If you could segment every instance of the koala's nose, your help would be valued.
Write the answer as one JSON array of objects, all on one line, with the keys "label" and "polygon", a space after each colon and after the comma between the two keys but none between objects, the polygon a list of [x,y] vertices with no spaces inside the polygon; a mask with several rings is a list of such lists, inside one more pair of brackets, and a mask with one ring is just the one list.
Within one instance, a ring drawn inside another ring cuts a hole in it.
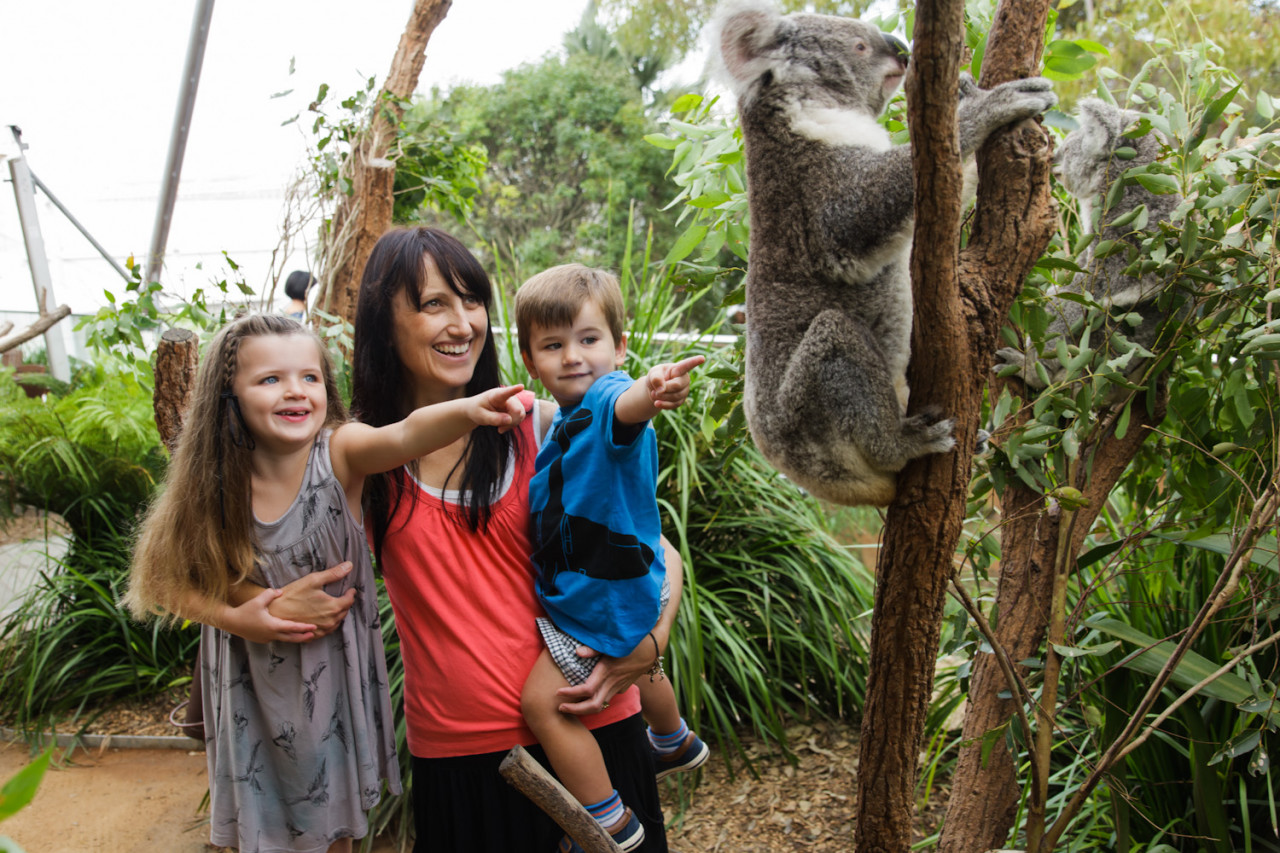
[{"label": "koala's nose", "polygon": [[908,65],[910,54],[910,49],[904,42],[891,34],[882,32],[882,36],[890,50],[898,59],[901,64],[904,68]]}]

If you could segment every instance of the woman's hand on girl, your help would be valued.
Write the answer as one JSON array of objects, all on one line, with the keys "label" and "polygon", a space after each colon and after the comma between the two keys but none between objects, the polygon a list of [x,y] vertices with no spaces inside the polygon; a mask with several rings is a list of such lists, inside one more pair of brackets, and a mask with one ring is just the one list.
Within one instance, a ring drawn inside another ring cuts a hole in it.
[{"label": "woman's hand on girl", "polygon": [[525,409],[516,396],[525,389],[522,383],[488,390],[467,399],[474,404],[467,413],[476,425],[498,427],[499,432],[505,432],[520,423],[525,416]]},{"label": "woman's hand on girl", "polygon": [[275,617],[268,611],[268,606],[282,595],[282,590],[268,588],[239,606],[227,607],[218,627],[254,643],[284,642],[299,643],[307,642],[316,636],[316,626]]},{"label": "woman's hand on girl", "polygon": [[270,601],[270,614],[286,622],[309,623],[314,632],[312,639],[327,635],[339,626],[354,603],[356,592],[354,587],[348,589],[340,595],[335,596],[325,591],[325,586],[339,581],[352,571],[353,563],[344,562],[322,571],[309,573],[278,590],[278,597]]}]

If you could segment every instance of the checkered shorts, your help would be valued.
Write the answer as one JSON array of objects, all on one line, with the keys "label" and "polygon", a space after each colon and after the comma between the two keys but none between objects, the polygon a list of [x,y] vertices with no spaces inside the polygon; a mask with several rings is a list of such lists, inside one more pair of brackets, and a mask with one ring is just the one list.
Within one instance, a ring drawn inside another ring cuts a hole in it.
[{"label": "checkered shorts", "polygon": [[[559,667],[569,684],[574,686],[584,683],[590,675],[599,659],[599,655],[582,659],[577,654],[577,648],[583,644],[554,625],[551,620],[545,617],[538,617],[536,621],[540,632],[553,659]],[[670,583],[664,576],[660,594],[660,613],[664,610],[670,599]]]}]

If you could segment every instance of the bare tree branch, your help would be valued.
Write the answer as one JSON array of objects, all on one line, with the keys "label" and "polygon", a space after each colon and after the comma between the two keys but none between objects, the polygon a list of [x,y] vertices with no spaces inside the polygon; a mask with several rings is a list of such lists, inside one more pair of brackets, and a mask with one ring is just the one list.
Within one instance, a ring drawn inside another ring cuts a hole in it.
[{"label": "bare tree branch", "polygon": [[66,305],[61,305],[49,313],[40,315],[32,324],[10,334],[11,322],[5,330],[5,336],[0,339],[0,353],[8,351],[43,334],[61,320],[70,315],[71,309]]}]

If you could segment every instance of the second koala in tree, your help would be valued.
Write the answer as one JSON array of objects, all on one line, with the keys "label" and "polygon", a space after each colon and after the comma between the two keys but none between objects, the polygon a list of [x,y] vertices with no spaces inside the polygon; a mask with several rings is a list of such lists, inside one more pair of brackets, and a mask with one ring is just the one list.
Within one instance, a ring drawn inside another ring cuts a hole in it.
[{"label": "second koala in tree", "polygon": [[[906,45],[860,20],[809,14],[780,15],[770,3],[741,1],[722,4],[716,20],[721,59],[737,98],[745,146],[751,230],[746,288],[748,311],[744,408],[752,436],[764,455],[788,477],[822,499],[845,505],[886,505],[895,494],[895,475],[910,459],[953,448],[952,423],[930,414],[906,416],[912,311],[908,263],[913,227],[913,184],[909,146],[894,146],[876,119],[907,70]],[[1048,82],[1036,77],[982,90],[966,80],[958,113],[961,153],[970,155],[995,129],[1039,114],[1057,102]]]},{"label": "second koala in tree", "polygon": [[[1080,219],[1087,230],[1091,225],[1093,206],[1108,197],[1114,202],[1100,213],[1099,240],[1091,243],[1077,262],[1081,269],[1067,286],[1049,293],[1052,318],[1039,360],[1051,382],[1061,382],[1066,372],[1056,353],[1059,339],[1077,343],[1087,309],[1081,302],[1062,298],[1062,294],[1088,294],[1108,315],[1111,342],[1117,343],[1117,332],[1148,351],[1155,345],[1162,326],[1173,309],[1157,304],[1172,279],[1162,274],[1126,275],[1131,259],[1123,249],[1098,260],[1094,254],[1100,241],[1120,241],[1142,252],[1141,242],[1157,231],[1159,222],[1168,222],[1183,197],[1175,193],[1156,195],[1132,179],[1124,184],[1117,198],[1114,188],[1128,170],[1157,161],[1164,137],[1154,130],[1133,139],[1124,133],[1139,120],[1139,115],[1098,99],[1083,99],[1078,106],[1078,127],[1067,135],[1054,159],[1062,185],[1081,202]],[[1019,374],[1030,389],[1042,389],[1046,384],[1036,368],[1036,350],[998,349],[996,370],[1008,364],[1019,365]],[[1132,348],[1126,372],[1133,379],[1145,368],[1145,358]],[[1136,327],[1112,319],[1126,316],[1137,321]]]}]

